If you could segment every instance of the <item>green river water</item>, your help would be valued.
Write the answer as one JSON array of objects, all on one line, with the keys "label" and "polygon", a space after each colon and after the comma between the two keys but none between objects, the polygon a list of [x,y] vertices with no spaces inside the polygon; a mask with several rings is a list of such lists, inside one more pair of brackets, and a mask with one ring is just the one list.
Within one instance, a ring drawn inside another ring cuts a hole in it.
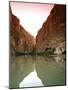
[{"label": "green river water", "polygon": [[12,88],[20,88],[29,87],[44,86],[48,86],[61,85],[65,85],[65,66],[66,68],[65,63],[65,56],[61,55],[63,56],[57,55],[59,56],[43,56],[33,55],[35,56],[27,55],[21,55],[23,56],[19,56],[11,57],[10,59],[10,63],[9,68],[10,66],[9,71],[9,87]]}]

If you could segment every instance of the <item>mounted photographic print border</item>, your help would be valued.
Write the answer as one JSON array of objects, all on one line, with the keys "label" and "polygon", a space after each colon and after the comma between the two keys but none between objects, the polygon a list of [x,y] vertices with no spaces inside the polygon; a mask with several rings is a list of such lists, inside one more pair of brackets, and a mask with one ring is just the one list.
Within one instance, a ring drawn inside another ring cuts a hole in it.
[{"label": "mounted photographic print border", "polygon": [[42,87],[57,86],[62,86],[66,85],[66,5],[62,4],[58,4],[40,3],[31,2],[15,1],[9,1],[9,23],[10,29],[9,27],[10,39],[10,48],[9,67],[9,88],[13,89],[20,88]]}]

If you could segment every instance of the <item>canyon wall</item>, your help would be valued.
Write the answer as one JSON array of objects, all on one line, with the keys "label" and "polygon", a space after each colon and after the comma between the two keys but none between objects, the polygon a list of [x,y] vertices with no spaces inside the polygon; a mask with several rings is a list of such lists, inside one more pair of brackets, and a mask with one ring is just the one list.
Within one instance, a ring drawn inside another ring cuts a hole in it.
[{"label": "canyon wall", "polygon": [[51,48],[55,49],[55,53],[59,53],[57,54],[64,52],[65,50],[65,34],[66,30],[65,32],[66,28],[66,6],[64,5],[55,5],[51,11],[50,14],[47,19],[43,24],[41,28],[38,32],[38,33],[36,37],[36,51],[39,52],[43,52],[47,50],[45,49]]},{"label": "canyon wall", "polygon": [[34,45],[34,37],[27,32],[20,24],[20,22],[18,18],[14,15],[12,13],[11,8],[10,6],[9,20],[10,26],[9,30],[10,28],[10,49],[11,53],[13,50],[17,52],[24,52],[22,53],[28,52],[28,53],[33,51]]},{"label": "canyon wall", "polygon": [[66,25],[66,6],[64,5],[54,5],[54,6],[49,15],[47,19],[43,24],[39,31],[38,32],[37,36],[36,37],[36,41],[33,36],[28,33],[23,27],[23,26],[20,25],[20,21],[19,20],[16,16],[12,14],[11,7],[10,8],[9,18],[10,20],[9,19],[10,23],[10,47],[11,51],[10,49],[11,53],[13,51],[25,53],[27,52],[27,53],[36,51],[37,52],[42,52],[47,51],[45,50],[52,48],[50,49],[54,49],[54,53],[60,54],[64,52],[65,52],[65,41]]}]

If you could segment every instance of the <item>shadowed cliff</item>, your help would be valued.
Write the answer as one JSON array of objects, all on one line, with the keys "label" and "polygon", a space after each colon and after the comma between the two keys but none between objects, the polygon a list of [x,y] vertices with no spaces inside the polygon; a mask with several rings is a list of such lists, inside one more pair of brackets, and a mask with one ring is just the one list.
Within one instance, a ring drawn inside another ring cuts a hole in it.
[{"label": "shadowed cliff", "polygon": [[47,19],[43,24],[41,28],[38,32],[37,36],[36,37],[36,48],[37,52],[43,52],[47,50],[45,49],[51,48],[55,49],[55,53],[60,54],[65,51],[65,34],[66,30],[65,32],[66,28],[66,6],[64,5],[55,5],[51,11],[50,14]]},{"label": "shadowed cliff", "polygon": [[[33,52],[31,53],[36,52],[36,53],[41,52],[46,52],[48,49],[54,51],[54,54],[61,54],[65,52],[65,41],[66,25],[66,6],[64,5],[54,5],[53,9],[51,10],[50,14],[47,19],[43,24],[41,28],[38,32],[37,37],[36,35],[36,39],[34,39],[34,37],[27,32],[23,27],[23,26],[20,25],[20,21],[19,20],[16,16],[12,14],[11,7],[10,10],[10,15],[9,13],[10,17],[9,17],[10,19],[10,46],[11,50],[9,51],[13,52],[14,51],[24,53],[29,53]],[[35,42],[36,40],[36,44]]]},{"label": "shadowed cliff", "polygon": [[9,16],[10,22],[10,46],[11,50],[9,50],[13,52],[13,50],[17,52],[22,52],[23,53],[28,52],[28,53],[33,51],[34,43],[34,37],[27,32],[20,24],[20,22],[18,18],[14,15],[12,14],[11,7],[10,8],[10,12]]}]

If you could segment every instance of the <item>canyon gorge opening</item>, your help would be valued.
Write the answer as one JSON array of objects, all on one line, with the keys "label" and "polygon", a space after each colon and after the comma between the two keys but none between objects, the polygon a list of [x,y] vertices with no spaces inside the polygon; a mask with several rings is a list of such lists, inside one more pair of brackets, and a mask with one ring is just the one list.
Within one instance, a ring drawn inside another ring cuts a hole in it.
[{"label": "canyon gorge opening", "polygon": [[20,22],[20,23],[25,29],[27,31],[32,35],[34,36],[35,39],[37,34],[37,33],[42,26],[43,24],[46,20],[49,15],[51,10],[54,6],[53,4],[48,4],[34,3],[29,3],[25,2],[27,3],[17,2],[11,2],[10,5],[11,3],[11,8],[14,15],[15,15],[19,18]]},{"label": "canyon gorge opening", "polygon": [[[13,47],[15,52],[19,51],[18,52],[26,53],[35,52],[33,51],[37,52],[41,52],[50,51],[55,53],[60,54],[65,52],[65,34],[66,30],[65,32],[66,26],[66,6],[64,5],[60,5],[48,4],[28,3],[12,2],[10,4],[10,18],[9,16],[10,20],[10,39],[11,47]],[[63,11],[60,10],[63,9]]]}]

